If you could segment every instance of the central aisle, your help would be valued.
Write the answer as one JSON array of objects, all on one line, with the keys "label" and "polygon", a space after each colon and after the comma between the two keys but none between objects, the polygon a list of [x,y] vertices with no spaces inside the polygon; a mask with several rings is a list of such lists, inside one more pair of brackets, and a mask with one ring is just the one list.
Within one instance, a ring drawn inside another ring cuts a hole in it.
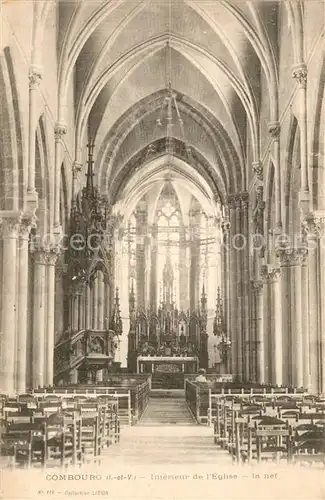
[{"label": "central aisle", "polygon": [[151,392],[149,403],[138,425],[139,426],[157,426],[175,425],[180,426],[197,425],[189,410],[184,397],[184,391],[172,390],[156,390]]},{"label": "central aisle", "polygon": [[126,466],[133,466],[141,464],[141,466],[166,465],[214,465],[218,463],[218,465],[230,466],[232,462],[230,455],[213,444],[213,428],[197,424],[188,409],[184,396],[184,391],[153,391],[147,408],[138,424],[131,427],[122,427],[120,443],[111,447],[106,451],[101,461],[108,464],[111,458],[114,465],[122,464]]}]

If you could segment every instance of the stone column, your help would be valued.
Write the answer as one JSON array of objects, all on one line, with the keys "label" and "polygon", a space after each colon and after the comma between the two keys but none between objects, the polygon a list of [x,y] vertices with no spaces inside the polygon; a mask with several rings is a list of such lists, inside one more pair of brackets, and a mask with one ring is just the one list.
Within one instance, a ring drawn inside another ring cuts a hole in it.
[{"label": "stone column", "polygon": [[91,321],[92,319],[91,313],[92,307],[92,293],[91,284],[90,282],[86,284],[85,291],[85,329],[90,329],[92,325]]},{"label": "stone column", "polygon": [[256,374],[256,382],[261,384],[265,384],[265,355],[264,336],[263,313],[263,280],[253,280],[252,283],[252,288],[254,300],[254,328],[255,332],[254,339],[255,344]]},{"label": "stone column", "polygon": [[281,191],[281,175],[280,152],[280,124],[277,120],[268,124],[268,128],[273,140],[273,157],[275,173],[275,227],[277,233],[281,232],[282,228],[282,214]]},{"label": "stone column", "polygon": [[18,266],[18,302],[17,333],[16,362],[17,377],[16,378],[16,393],[26,393],[27,344],[27,328],[28,288],[28,274],[29,268],[28,261],[29,251],[28,244],[31,227],[35,224],[34,219],[28,217],[24,219],[23,218],[20,226],[19,239]]},{"label": "stone column", "polygon": [[307,262],[303,260],[301,272],[302,276],[302,298],[305,302],[304,303],[304,312],[302,315],[302,331],[303,365],[303,385],[306,390],[311,391],[311,379],[310,352],[310,341],[309,318],[309,310],[308,291],[308,269]]},{"label": "stone column", "polygon": [[58,251],[50,251],[45,253],[46,263],[46,288],[45,295],[47,300],[46,315],[46,329],[44,333],[46,336],[45,368],[44,379],[44,385],[53,385],[54,373],[54,356],[55,334],[54,324],[55,320],[55,267],[58,256]]},{"label": "stone column", "polygon": [[226,216],[221,225],[222,233],[222,254],[223,272],[222,270],[223,278],[224,300],[225,328],[228,334],[229,338],[231,338],[231,309],[230,286],[230,250],[229,246],[230,226],[229,218]]},{"label": "stone column", "polygon": [[104,319],[104,323],[105,329],[109,329],[109,323],[111,315],[111,308],[110,287],[110,279],[109,275],[105,272],[104,279],[104,295],[105,299],[104,308],[104,314],[105,318]]},{"label": "stone column", "polygon": [[105,299],[104,294],[105,296],[104,279],[103,274],[100,270],[98,273],[97,281],[98,279],[98,327],[99,331],[104,329],[104,301]]},{"label": "stone column", "polygon": [[[322,282],[320,278],[320,264],[321,260],[319,240],[322,232],[322,218],[316,213],[310,213],[303,222],[304,229],[308,251],[308,293],[309,331],[307,335],[309,338],[309,348],[310,384],[309,390],[315,393],[320,392],[320,367],[321,363],[320,348],[321,314],[321,310],[319,294],[320,286]],[[325,291],[323,287],[322,292]]]},{"label": "stone column", "polygon": [[234,195],[228,198],[230,226],[229,240],[227,244],[229,253],[230,295],[229,311],[231,311],[229,324],[230,328],[229,334],[230,333],[232,345],[231,354],[232,365],[231,367],[233,375],[237,377],[239,373],[238,369],[237,348],[238,341],[237,338],[238,333],[237,330],[237,317],[236,312],[238,299],[237,294],[237,259],[236,250],[233,244],[233,238],[236,233],[236,208]]},{"label": "stone column", "polygon": [[279,252],[281,263],[281,267],[288,267],[288,285],[290,293],[288,294],[290,311],[288,315],[288,319],[290,323],[287,328],[289,332],[289,344],[288,348],[289,354],[288,362],[290,363],[289,372],[288,383],[296,387],[303,387],[303,343],[302,320],[302,282],[301,267],[303,260],[306,256],[307,250],[304,248],[290,248],[288,247]]},{"label": "stone column", "polygon": [[93,313],[92,322],[92,328],[96,330],[98,329],[98,274],[97,274],[93,282],[93,301],[92,299],[93,306],[92,315]]},{"label": "stone column", "polygon": [[309,192],[308,171],[307,148],[307,101],[306,97],[307,87],[307,66],[303,63],[301,63],[294,67],[292,75],[295,80],[298,84],[299,112],[300,142],[301,179],[301,187],[299,195],[300,200],[300,205],[304,213],[308,213],[309,209]]},{"label": "stone column", "polygon": [[38,194],[35,187],[35,147],[36,143],[35,136],[37,123],[36,108],[37,92],[42,76],[40,69],[32,66],[29,73],[29,114],[28,135],[29,139],[28,144],[28,165],[27,188],[27,205],[29,210],[37,207],[38,198]]},{"label": "stone column", "polygon": [[33,294],[34,298],[33,317],[33,339],[32,360],[33,364],[32,369],[32,384],[33,388],[42,387],[44,386],[45,371],[45,327],[45,316],[46,306],[45,287],[47,256],[45,251],[42,249],[34,252],[34,287]]},{"label": "stone column", "polygon": [[136,287],[138,309],[145,308],[145,242],[145,235],[147,220],[147,212],[139,210],[136,213],[136,280],[137,285]]},{"label": "stone column", "polygon": [[243,250],[241,250],[242,258],[242,271],[243,275],[242,284],[242,316],[243,314],[242,323],[243,331],[244,353],[244,360],[243,375],[246,382],[250,382],[250,355],[251,343],[250,320],[250,283],[249,260],[249,237],[248,214],[248,193],[243,193],[241,197],[242,223],[242,233],[245,239],[243,242],[245,243]]},{"label": "stone column", "polygon": [[242,229],[242,199],[240,194],[237,194],[235,198],[236,214],[236,232],[237,238],[232,240],[232,246],[233,244],[236,257],[236,267],[237,269],[236,274],[237,302],[236,311],[237,337],[237,354],[236,352],[237,359],[238,375],[240,380],[242,381],[244,377],[244,370],[245,350],[243,340],[243,327],[242,329],[243,315],[242,303],[243,297],[242,285],[243,273],[243,250],[241,249],[242,243],[241,235],[243,234]]},{"label": "stone column", "polygon": [[85,302],[86,288],[86,284],[87,283],[83,282],[80,285],[79,304],[78,303],[79,308],[78,313],[78,329],[79,331],[84,329],[85,327]]},{"label": "stone column", "polygon": [[268,308],[266,312],[266,316],[269,327],[268,332],[269,333],[268,358],[271,362],[270,379],[267,381],[280,387],[283,383],[283,374],[282,370],[283,364],[282,328],[281,296],[279,282],[280,272],[280,268],[274,268],[268,264],[261,267],[261,276],[268,289]]},{"label": "stone column", "polygon": [[15,390],[16,383],[15,376],[15,334],[17,302],[16,287],[17,259],[17,243],[20,225],[20,215],[12,213],[11,215],[7,214],[1,214],[2,218],[2,238],[3,242],[2,259],[2,303],[1,326],[1,353],[0,376],[1,392],[7,394],[13,395]]},{"label": "stone column", "polygon": [[72,311],[72,328],[75,333],[79,330],[79,301],[80,291],[78,287],[78,285],[75,285],[71,287],[71,291]]},{"label": "stone column", "polygon": [[54,191],[54,227],[59,229],[60,225],[60,195],[61,173],[61,168],[62,156],[61,151],[63,140],[63,138],[67,131],[66,125],[61,123],[57,123],[54,130],[55,136],[55,168]]}]

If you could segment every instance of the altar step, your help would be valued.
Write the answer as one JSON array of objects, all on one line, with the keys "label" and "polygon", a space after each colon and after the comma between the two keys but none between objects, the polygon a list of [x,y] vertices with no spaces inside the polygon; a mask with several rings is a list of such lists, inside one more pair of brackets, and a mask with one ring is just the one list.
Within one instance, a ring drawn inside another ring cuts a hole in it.
[{"label": "altar step", "polygon": [[160,398],[162,399],[165,398],[180,399],[184,399],[185,394],[184,389],[154,389],[149,392],[150,398]]},{"label": "altar step", "polygon": [[[155,397],[150,399],[147,407],[138,425],[141,426],[180,426],[197,425],[189,410],[183,395],[183,397]],[[174,391],[170,391],[170,395],[172,395]]]}]

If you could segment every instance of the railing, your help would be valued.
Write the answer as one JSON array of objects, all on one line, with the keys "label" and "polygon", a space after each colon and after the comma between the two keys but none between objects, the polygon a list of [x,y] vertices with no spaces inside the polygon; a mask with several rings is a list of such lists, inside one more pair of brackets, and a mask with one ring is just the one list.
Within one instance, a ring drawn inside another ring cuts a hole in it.
[{"label": "railing", "polygon": [[219,386],[211,388],[211,382],[205,383],[200,383],[186,379],[185,382],[185,393],[188,406],[193,415],[199,424],[204,424],[211,425],[215,414],[216,403],[218,399],[229,396],[230,397],[249,398],[261,396],[262,397],[273,398],[288,395],[293,398],[300,398],[309,395],[302,387],[298,389],[285,387],[254,387],[252,388],[247,386],[243,387],[236,387],[236,383],[231,387],[225,387]]},{"label": "railing", "polygon": [[128,388],[122,385],[100,386],[81,385],[83,384],[43,388],[34,390],[32,394],[37,397],[45,397],[51,395],[55,395],[64,398],[69,398],[79,396],[84,396],[88,398],[96,398],[102,396],[108,396],[118,401],[120,422],[128,425],[132,425],[138,422],[147,406],[149,398],[150,384],[150,378],[147,378],[145,381],[132,383],[130,381]]},{"label": "railing", "polygon": [[208,419],[207,421],[208,425],[212,425],[213,419],[216,415],[215,416],[216,411],[217,401],[224,397],[232,396],[244,399],[256,397],[261,397],[265,398],[270,399],[287,395],[292,399],[301,398],[311,395],[302,388],[297,389],[291,388],[279,387],[281,388],[274,388],[266,389],[268,388],[235,389],[237,388],[229,389],[223,389],[219,392],[214,392],[214,389],[208,389]]}]

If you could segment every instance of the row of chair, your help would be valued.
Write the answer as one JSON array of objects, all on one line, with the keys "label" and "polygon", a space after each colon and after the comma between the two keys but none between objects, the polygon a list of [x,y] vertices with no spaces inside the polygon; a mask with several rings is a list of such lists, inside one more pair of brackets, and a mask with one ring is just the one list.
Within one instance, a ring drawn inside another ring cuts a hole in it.
[{"label": "row of chair", "polygon": [[74,398],[56,398],[52,397],[37,399],[27,395],[19,401],[7,399],[2,401],[1,438],[1,456],[7,466],[16,467],[16,466],[29,467],[33,466],[46,467],[77,465],[90,461],[99,461],[103,449],[109,447],[120,440],[120,427],[117,402],[108,397],[103,396],[91,401],[86,398],[78,396]]},{"label": "row of chair", "polygon": [[324,401],[317,401],[309,398],[299,401],[290,397],[281,397],[274,401],[262,397],[245,399],[239,398],[232,398],[228,396],[217,401],[214,419],[214,443],[229,451],[236,462],[258,462],[272,460],[278,461],[315,463],[320,462],[325,463],[325,414]]},{"label": "row of chair", "polygon": [[116,383],[111,386],[104,385],[102,386],[92,386],[79,384],[75,385],[70,384],[65,386],[41,388],[33,390],[33,395],[37,397],[45,397],[51,394],[63,397],[73,397],[77,395],[96,398],[102,395],[110,396],[118,401],[119,413],[121,424],[131,425],[137,423],[146,407],[148,403],[150,387],[150,379],[130,379],[127,385],[125,380],[123,384]]}]

